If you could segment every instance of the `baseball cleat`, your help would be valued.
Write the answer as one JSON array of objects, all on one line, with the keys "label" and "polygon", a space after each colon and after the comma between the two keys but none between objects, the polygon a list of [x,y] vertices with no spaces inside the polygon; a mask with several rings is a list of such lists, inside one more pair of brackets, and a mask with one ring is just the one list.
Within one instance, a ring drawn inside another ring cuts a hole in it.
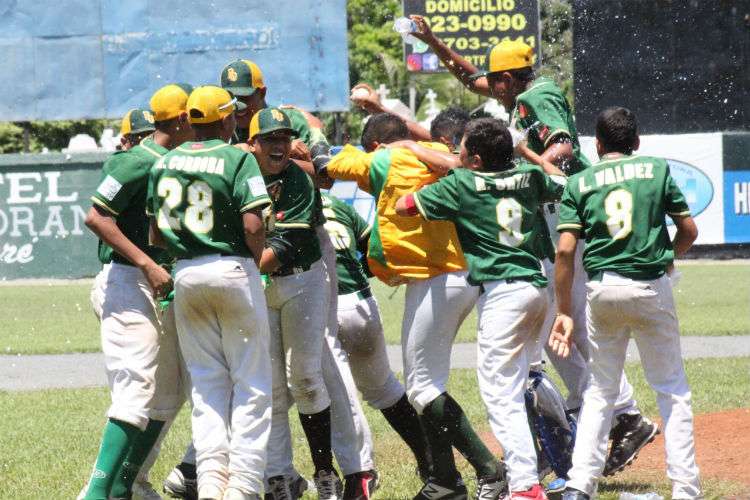
[{"label": "baseball cleat", "polygon": [[186,500],[198,500],[197,485],[197,477],[194,464],[181,463],[170,472],[163,484],[163,491],[173,498],[180,498]]},{"label": "baseball cleat", "polygon": [[294,479],[279,475],[268,479],[269,488],[264,497],[265,500],[296,500],[302,497],[304,493],[309,487],[308,481],[298,474]]},{"label": "baseball cleat", "polygon": [[557,478],[547,484],[546,489],[547,494],[558,494],[564,492],[566,485],[566,480],[563,478]]},{"label": "baseball cleat", "polygon": [[566,488],[563,493],[562,500],[588,500],[590,499],[589,495],[588,495],[583,492],[573,488]]},{"label": "baseball cleat", "polygon": [[162,496],[156,492],[151,483],[147,481],[136,481],[132,487],[132,500],[162,500]]},{"label": "baseball cleat", "polygon": [[368,500],[372,498],[372,494],[379,486],[379,474],[374,470],[364,471],[344,476],[345,484],[343,495],[343,500]]},{"label": "baseball cleat", "polygon": [[319,470],[313,477],[314,482],[317,490],[319,500],[341,500],[343,487],[342,483],[335,471]]},{"label": "baseball cleat", "polygon": [[610,476],[622,470],[633,462],[642,448],[653,441],[659,432],[658,426],[640,414],[624,414],[617,416],[617,422],[610,432],[610,436],[613,440],[603,471],[603,476]]},{"label": "baseball cleat", "polygon": [[500,463],[498,466],[498,470],[496,475],[487,477],[482,477],[478,478],[477,483],[476,496],[477,500],[496,500],[507,497],[509,491],[507,479],[507,470],[504,463]]},{"label": "baseball cleat", "polygon": [[430,477],[413,499],[414,500],[467,500],[468,496],[466,487],[459,475],[454,482],[447,484],[440,483],[437,478]]},{"label": "baseball cleat", "polygon": [[536,484],[529,489],[525,491],[513,492],[510,497],[511,500],[517,499],[522,500],[548,500],[543,488],[540,484]]}]

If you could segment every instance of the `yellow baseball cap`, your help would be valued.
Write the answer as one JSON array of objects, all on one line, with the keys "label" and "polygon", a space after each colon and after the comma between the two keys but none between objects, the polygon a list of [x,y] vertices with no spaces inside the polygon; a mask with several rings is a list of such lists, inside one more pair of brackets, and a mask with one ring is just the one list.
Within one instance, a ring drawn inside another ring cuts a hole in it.
[{"label": "yellow baseball cap", "polygon": [[206,124],[215,122],[224,118],[237,110],[242,110],[246,108],[244,104],[240,102],[226,90],[216,86],[209,85],[198,87],[192,91],[187,101],[187,110],[190,123],[195,124]]},{"label": "yellow baseball cap", "polygon": [[155,120],[153,115],[149,110],[137,109],[138,108],[129,110],[123,118],[121,124],[120,135],[125,136],[131,134],[138,134],[146,132],[151,132],[155,130],[154,124]]},{"label": "yellow baseball cap", "polygon": [[154,93],[150,101],[150,106],[156,121],[165,121],[175,118],[185,111],[188,98],[193,89],[191,85],[183,83],[175,83],[164,86]]},{"label": "yellow baseball cap", "polygon": [[504,40],[489,49],[487,54],[485,70],[474,74],[470,78],[475,79],[494,73],[524,68],[533,66],[535,59],[533,48],[524,42],[516,40]]},{"label": "yellow baseball cap", "polygon": [[220,79],[221,83],[221,87],[238,96],[249,96],[255,93],[257,89],[265,87],[261,70],[253,61],[241,59],[228,64],[222,71]]}]

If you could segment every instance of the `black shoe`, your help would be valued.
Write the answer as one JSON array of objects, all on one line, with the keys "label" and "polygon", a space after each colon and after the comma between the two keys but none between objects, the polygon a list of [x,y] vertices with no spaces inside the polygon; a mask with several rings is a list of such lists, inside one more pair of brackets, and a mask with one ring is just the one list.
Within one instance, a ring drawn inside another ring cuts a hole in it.
[{"label": "black shoe", "polygon": [[172,497],[188,500],[198,500],[197,483],[197,475],[195,465],[184,463],[179,463],[170,473],[163,483],[163,491]]},{"label": "black shoe", "polygon": [[572,488],[567,487],[562,495],[562,500],[589,500],[590,496],[579,490]]},{"label": "black shoe", "polygon": [[468,496],[466,487],[459,475],[456,480],[446,484],[433,477],[428,478],[428,480],[413,499],[414,500],[467,500]]},{"label": "black shoe", "polygon": [[610,435],[612,443],[603,472],[603,476],[610,476],[622,470],[634,460],[641,449],[654,440],[655,436],[659,433],[658,426],[639,414],[623,414],[616,417],[617,422],[612,428]]},{"label": "black shoe", "polygon": [[345,483],[343,495],[343,500],[367,500],[371,499],[374,492],[379,486],[379,476],[375,470],[370,470],[344,476]]},{"label": "black shoe", "polygon": [[498,466],[497,474],[493,476],[483,477],[478,478],[477,483],[476,496],[477,500],[496,500],[500,498],[506,498],[509,494],[509,489],[507,479],[507,468],[504,463],[500,462]]}]

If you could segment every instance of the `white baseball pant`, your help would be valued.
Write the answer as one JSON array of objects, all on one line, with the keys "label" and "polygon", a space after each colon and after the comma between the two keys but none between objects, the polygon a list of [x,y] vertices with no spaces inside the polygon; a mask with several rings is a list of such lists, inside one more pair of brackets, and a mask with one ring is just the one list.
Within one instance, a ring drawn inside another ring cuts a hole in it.
[{"label": "white baseball pant", "polygon": [[356,386],[361,392],[364,400],[373,408],[381,410],[391,407],[402,398],[405,392],[404,388],[392,372],[388,360],[382,323],[377,302],[368,288],[363,299],[363,291],[338,296],[338,305],[339,339],[344,350],[347,354]]},{"label": "white baseball pant", "polygon": [[[338,311],[338,282],[336,266],[336,252],[327,230],[321,225],[316,228],[330,292],[326,330],[326,338],[329,354],[324,354],[324,375],[331,399],[332,435],[332,448],[343,475],[374,469],[373,446],[371,431],[358,396],[347,352],[343,348],[339,338]],[[330,363],[325,360],[330,357]]]},{"label": "white baseball pant", "polygon": [[594,497],[606,458],[608,436],[613,415],[613,408],[619,392],[629,337],[633,336],[637,345],[646,378],[657,394],[657,403],[663,420],[667,463],[667,475],[673,482],[672,499],[691,499],[702,498],[698,470],[695,460],[691,396],[681,355],[678,324],[670,281],[666,275],[652,281],[635,281],[614,273],[605,273],[600,281],[591,281],[587,284],[588,292],[587,324],[590,342],[590,382],[584,394],[584,402],[579,423],[568,485]]},{"label": "white baseball pant", "polygon": [[192,419],[193,441],[196,450],[199,488],[209,484],[222,489],[233,487],[249,493],[261,493],[271,424],[271,364],[269,358],[269,328],[266,303],[258,270],[252,259],[209,255],[191,259],[179,260],[176,266],[175,289],[175,310],[180,345],[192,382]]},{"label": "white baseball pant", "polygon": [[484,292],[478,298],[478,360],[477,369],[480,391],[489,415],[489,421],[494,434],[504,451],[505,461],[508,467],[509,487],[511,492],[527,490],[539,482],[537,472],[537,456],[529,426],[524,397],[530,365],[548,305],[548,297],[546,291],[525,281],[507,282],[503,280],[483,283]]},{"label": "white baseball pant", "polygon": [[176,414],[183,399],[181,390],[179,363],[175,354],[176,342],[174,329],[164,329],[161,313],[153,298],[152,290],[142,272],[137,267],[116,263],[105,265],[95,279],[91,294],[91,300],[94,311],[100,322],[101,339],[105,362],[105,368],[111,393],[112,403],[107,413],[107,417],[127,422],[145,431],[149,418],[168,420]]},{"label": "white baseball pant", "polygon": [[425,407],[441,394],[445,392],[450,370],[450,356],[453,343],[459,327],[476,302],[479,294],[479,287],[468,284],[466,271],[446,273],[427,279],[410,279],[406,286],[404,313],[402,328],[402,350],[407,397],[420,415]]},{"label": "white baseball pant", "polygon": [[[566,404],[569,409],[581,408],[583,392],[589,379],[589,342],[586,327],[586,287],[587,275],[582,263],[584,247],[583,241],[576,248],[574,277],[571,292],[571,301],[572,317],[574,322],[573,341],[575,348],[567,358],[562,358],[554,354],[547,342],[556,314],[554,284],[554,264],[548,258],[542,261],[544,274],[549,278],[548,292],[552,300],[551,305],[548,309],[542,329],[540,343],[547,352],[547,356],[568,388],[569,394]],[[615,415],[638,412],[633,388],[624,373],[620,382],[620,391],[615,406]]]}]

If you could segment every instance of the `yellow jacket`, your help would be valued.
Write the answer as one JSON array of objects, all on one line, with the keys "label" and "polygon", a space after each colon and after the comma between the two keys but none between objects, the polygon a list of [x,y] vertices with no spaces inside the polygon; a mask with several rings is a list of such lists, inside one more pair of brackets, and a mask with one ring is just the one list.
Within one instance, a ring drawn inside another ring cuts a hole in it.
[{"label": "yellow jacket", "polygon": [[[435,182],[440,176],[429,170],[410,150],[401,148],[382,148],[370,153],[366,153],[348,144],[340,153],[333,157],[327,168],[330,178],[356,181],[359,187],[376,198],[376,217],[369,243],[368,262],[372,273],[388,285],[395,286],[411,278],[424,279],[442,274],[466,269],[466,264],[453,223],[444,221],[426,221],[420,217],[400,217],[395,212],[396,202],[402,195],[415,192],[425,185]],[[426,146],[448,151],[447,147],[434,143],[425,143]]]}]

